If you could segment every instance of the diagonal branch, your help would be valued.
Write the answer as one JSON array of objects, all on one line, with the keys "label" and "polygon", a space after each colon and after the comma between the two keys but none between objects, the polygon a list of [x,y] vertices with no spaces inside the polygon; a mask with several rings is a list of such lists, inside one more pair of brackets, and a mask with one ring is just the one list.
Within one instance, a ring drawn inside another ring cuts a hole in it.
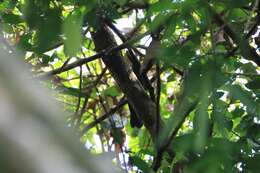
[{"label": "diagonal branch", "polygon": [[[209,9],[213,16],[214,21],[215,19],[216,24],[220,26],[224,26],[224,28],[223,28],[226,34],[230,36],[235,43],[237,44],[241,51],[244,57],[245,58],[254,61],[259,67],[260,65],[260,58],[259,56],[252,47],[251,48],[247,41],[246,43],[243,37],[240,38],[236,33],[222,18],[217,12],[212,9],[212,7],[208,5]],[[234,51],[235,53],[235,50]],[[233,51],[232,52],[233,54]]]},{"label": "diagonal branch", "polygon": [[[102,57],[103,62],[105,63],[112,75],[124,94],[126,95],[129,102],[137,114],[141,117],[143,121],[145,126],[151,134],[153,139],[156,139],[155,133],[156,131],[155,125],[156,119],[156,106],[154,102],[150,98],[133,72],[126,63],[124,59],[119,52],[111,52],[106,54],[106,56]],[[95,46],[96,50],[98,51],[111,48],[116,46],[116,43],[114,39],[113,35],[110,31],[105,25],[101,25],[97,31],[91,33]],[[159,127],[162,128],[163,124],[161,118],[159,121]]]},{"label": "diagonal branch", "polygon": [[79,126],[81,118],[85,111],[85,109],[87,105],[90,95],[92,91],[101,80],[104,74],[105,74],[107,70],[106,66],[101,73],[91,86],[88,88],[87,93],[84,99],[85,99],[83,105],[77,118],[77,121],[76,126]]},{"label": "diagonal branch", "polygon": [[[131,61],[132,65],[133,72],[134,72],[138,79],[146,90],[148,90],[150,95],[153,100],[155,100],[154,91],[154,89],[151,84],[147,76],[148,75],[140,75],[143,73],[140,73],[141,65],[136,56],[133,52],[132,49],[136,51],[139,51],[134,47],[130,47],[132,48],[127,48],[128,51],[126,55],[127,55],[128,59]],[[123,42],[124,43],[128,41],[126,40],[130,38],[126,38],[111,22],[107,20],[105,20],[106,25],[108,25],[120,38]]]},{"label": "diagonal branch", "polygon": [[42,78],[49,77],[53,75],[60,74],[60,73],[68,71],[74,68],[82,65],[89,62],[93,61],[102,57],[105,57],[106,55],[114,53],[126,48],[127,48],[132,44],[139,40],[145,36],[149,34],[149,32],[146,32],[146,33],[139,35],[124,43],[120,45],[113,47],[105,48],[101,50],[98,51],[100,52],[92,56],[86,58],[80,59],[74,62],[63,67],[58,68],[48,72],[40,74],[36,77]]},{"label": "diagonal branch", "polygon": [[111,109],[106,113],[100,117],[98,118],[97,119],[86,126],[84,127],[81,133],[82,135],[88,131],[90,129],[94,127],[99,123],[106,119],[107,118],[111,115],[113,114],[119,109],[127,103],[127,100],[126,99],[122,99],[117,106]]}]

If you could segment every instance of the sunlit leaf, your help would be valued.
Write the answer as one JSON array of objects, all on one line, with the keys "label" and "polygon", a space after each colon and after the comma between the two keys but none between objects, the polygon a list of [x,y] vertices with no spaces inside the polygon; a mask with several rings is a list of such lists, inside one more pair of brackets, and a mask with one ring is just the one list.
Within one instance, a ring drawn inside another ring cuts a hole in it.
[{"label": "sunlit leaf", "polygon": [[82,28],[81,30],[83,20],[83,16],[81,12],[81,11],[78,10],[68,15],[65,20],[63,25],[63,29],[65,38],[64,42],[65,46],[65,51],[67,55],[71,56],[75,56],[78,51],[80,50],[82,42]]}]

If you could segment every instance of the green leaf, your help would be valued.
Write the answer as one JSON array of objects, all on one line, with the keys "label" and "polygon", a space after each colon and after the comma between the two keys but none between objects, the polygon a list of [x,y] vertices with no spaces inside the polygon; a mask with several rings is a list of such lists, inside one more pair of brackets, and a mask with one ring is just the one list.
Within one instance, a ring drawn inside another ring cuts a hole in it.
[{"label": "green leaf", "polygon": [[58,40],[58,37],[61,31],[61,10],[56,8],[54,9],[50,9],[42,16],[41,16],[39,25],[36,26],[39,27],[39,31],[37,33],[37,44],[36,51],[38,51],[40,53],[47,51],[49,47],[54,41]]},{"label": "green leaf", "polygon": [[173,72],[172,74],[170,74],[167,78],[167,82],[170,82],[175,80],[176,76]]},{"label": "green leaf", "polygon": [[2,15],[3,21],[7,23],[13,24],[17,24],[16,25],[22,22],[23,22],[23,21],[20,15],[15,14],[11,13],[6,13]]},{"label": "green leaf", "polygon": [[250,89],[260,89],[260,77],[255,78],[257,79],[251,81],[246,84],[246,86]]},{"label": "green leaf", "polygon": [[245,20],[248,16],[246,12],[239,8],[234,8],[236,9],[232,9],[229,15],[229,20],[237,20],[235,21],[239,20],[242,21],[240,20]]},{"label": "green leaf", "polygon": [[242,116],[245,112],[242,108],[236,107],[235,110],[234,110],[231,112],[233,116],[233,118],[242,117]]},{"label": "green leaf", "polygon": [[41,57],[42,61],[42,63],[46,65],[50,62],[53,62],[54,61],[54,57],[43,54]]},{"label": "green leaf", "polygon": [[[233,172],[233,160],[228,158],[236,158],[239,150],[238,146],[234,143],[228,141],[221,138],[214,138],[212,139],[211,139],[207,147],[204,152],[199,155],[201,156],[193,156],[193,159],[190,160],[190,164],[188,164],[185,170],[185,173],[204,172],[210,173],[229,172]],[[219,154],[221,153],[226,153],[224,154]]]},{"label": "green leaf", "polygon": [[4,0],[4,2],[1,2],[0,5],[0,12],[4,12],[8,7],[8,5],[9,5],[7,0]]},{"label": "green leaf", "polygon": [[172,14],[173,13],[166,13],[168,14],[162,13],[161,13],[157,15],[154,19],[150,25],[150,29],[152,32],[157,30],[160,26],[165,25],[165,24]]},{"label": "green leaf", "polygon": [[260,169],[260,163],[259,165],[260,161],[260,155],[258,154],[259,155],[255,155],[252,157],[248,157],[245,159],[246,163],[245,166],[245,170],[249,170],[247,171],[253,173],[258,173]]},{"label": "green leaf", "polygon": [[260,106],[253,97],[252,93],[243,89],[238,85],[229,85],[225,87],[227,88],[227,89],[230,93],[232,97],[236,99],[241,101],[246,107],[246,111],[252,115],[258,117],[260,117]]},{"label": "green leaf", "polygon": [[250,62],[248,63],[242,64],[240,68],[242,69],[244,73],[250,73],[257,74],[256,67]]},{"label": "green leaf", "polygon": [[20,40],[18,44],[18,47],[24,50],[28,51],[32,51],[33,49],[33,47],[31,43],[30,44],[30,39],[32,39],[32,35],[31,33],[27,33],[23,35],[20,37]]},{"label": "green leaf", "polygon": [[192,15],[189,14],[186,18],[187,23],[191,31],[194,32],[196,31],[197,24],[195,20]]},{"label": "green leaf", "polygon": [[169,39],[174,33],[176,29],[177,22],[177,18],[174,17],[170,19],[168,23],[167,21],[166,28],[166,30],[164,36],[162,36],[166,39]]},{"label": "green leaf", "polygon": [[163,47],[162,50],[162,56],[161,60],[167,65],[176,64],[182,67],[187,68],[190,62],[194,57],[195,53],[193,49],[195,48],[192,45],[192,43],[189,44],[184,45],[186,46],[181,46],[167,47]]},{"label": "green leaf", "polygon": [[247,6],[249,2],[248,0],[224,0],[225,4],[230,8],[239,8],[245,6]]},{"label": "green leaf", "polygon": [[67,16],[63,24],[63,30],[65,38],[64,42],[65,48],[65,53],[69,56],[74,56],[80,51],[82,42],[82,30],[83,14],[78,10],[75,11]]},{"label": "green leaf", "polygon": [[112,135],[115,143],[118,144],[123,144],[125,139],[125,134],[122,130],[117,128],[113,128],[111,135]]},{"label": "green leaf", "polygon": [[208,102],[206,98],[203,98],[201,101],[201,102],[198,107],[198,110],[196,111],[193,123],[194,123],[194,130],[196,134],[195,143],[195,144],[194,148],[196,152],[200,152],[203,151],[204,146],[206,145],[209,128],[210,121],[209,116],[207,110],[208,106]]},{"label": "green leaf", "polygon": [[72,88],[63,86],[59,86],[54,89],[57,91],[63,93],[67,95],[78,97],[80,93],[78,89],[76,88]]},{"label": "green leaf", "polygon": [[150,165],[140,158],[141,157],[135,156],[131,156],[131,158],[133,162],[134,165],[138,167],[138,169],[139,169],[144,172],[147,172],[148,173],[150,169]]},{"label": "green leaf", "polygon": [[119,4],[121,6],[122,6],[127,3],[127,0],[115,0],[115,2]]},{"label": "green leaf", "polygon": [[173,9],[178,7],[178,3],[175,2],[174,4],[171,0],[163,0],[158,2],[157,2],[151,5],[150,9],[149,7],[149,12],[150,14],[158,12],[161,12],[167,10]]},{"label": "green leaf", "polygon": [[102,93],[106,96],[110,96],[115,97],[119,95],[119,93],[118,89],[114,86],[108,88]]},{"label": "green leaf", "polygon": [[26,22],[27,22],[28,26],[32,29],[32,28],[36,28],[39,24],[41,20],[40,18],[42,11],[34,2],[35,1],[30,0],[26,0],[24,6],[23,10]]},{"label": "green leaf", "polygon": [[217,99],[222,97],[225,93],[221,91],[217,91],[215,96]]},{"label": "green leaf", "polygon": [[175,148],[175,150],[182,153],[182,152],[184,153],[188,153],[194,150],[193,146],[194,147],[195,146],[191,145],[192,144],[190,143],[195,141],[195,136],[194,134],[190,134],[189,133],[176,137],[174,141],[173,142],[173,146],[171,147]]},{"label": "green leaf", "polygon": [[253,117],[249,115],[247,115],[242,118],[240,123],[235,127],[235,131],[239,132],[242,136],[246,134],[247,128],[248,128],[252,125],[253,121]]}]

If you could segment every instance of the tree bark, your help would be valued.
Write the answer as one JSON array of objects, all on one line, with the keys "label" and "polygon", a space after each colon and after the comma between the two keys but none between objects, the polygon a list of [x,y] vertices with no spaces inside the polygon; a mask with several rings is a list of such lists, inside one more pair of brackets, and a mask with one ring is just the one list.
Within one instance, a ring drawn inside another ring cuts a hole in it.
[{"label": "tree bark", "polygon": [[[126,63],[120,52],[113,52],[101,58],[108,68],[112,75],[124,94],[125,94],[129,102],[133,108],[143,121],[145,126],[148,129],[154,141],[156,138],[155,133],[156,135],[156,105],[150,98],[146,93],[146,92],[142,85],[128,65]],[[104,50],[108,50],[116,46],[116,43],[114,39],[113,35],[109,29],[105,25],[101,25],[96,31],[91,33],[95,46],[97,52]],[[159,129],[161,129],[163,125],[162,121],[163,120],[159,119]]]}]

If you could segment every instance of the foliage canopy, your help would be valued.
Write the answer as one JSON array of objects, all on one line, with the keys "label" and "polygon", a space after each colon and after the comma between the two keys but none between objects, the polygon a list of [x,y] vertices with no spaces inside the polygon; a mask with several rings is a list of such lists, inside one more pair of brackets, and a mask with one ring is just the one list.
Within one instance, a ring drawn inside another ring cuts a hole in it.
[{"label": "foliage canopy", "polygon": [[67,113],[67,125],[72,128],[89,150],[95,154],[103,154],[114,150],[118,165],[126,171],[189,173],[204,172],[212,173],[227,172],[240,172],[255,173],[259,172],[260,154],[260,75],[259,70],[260,60],[259,52],[260,35],[260,0],[67,0],[0,0],[1,39],[5,39],[5,49],[11,52],[15,46],[22,50],[24,60],[29,66],[35,78],[40,78],[45,85],[55,91],[53,95]]}]

